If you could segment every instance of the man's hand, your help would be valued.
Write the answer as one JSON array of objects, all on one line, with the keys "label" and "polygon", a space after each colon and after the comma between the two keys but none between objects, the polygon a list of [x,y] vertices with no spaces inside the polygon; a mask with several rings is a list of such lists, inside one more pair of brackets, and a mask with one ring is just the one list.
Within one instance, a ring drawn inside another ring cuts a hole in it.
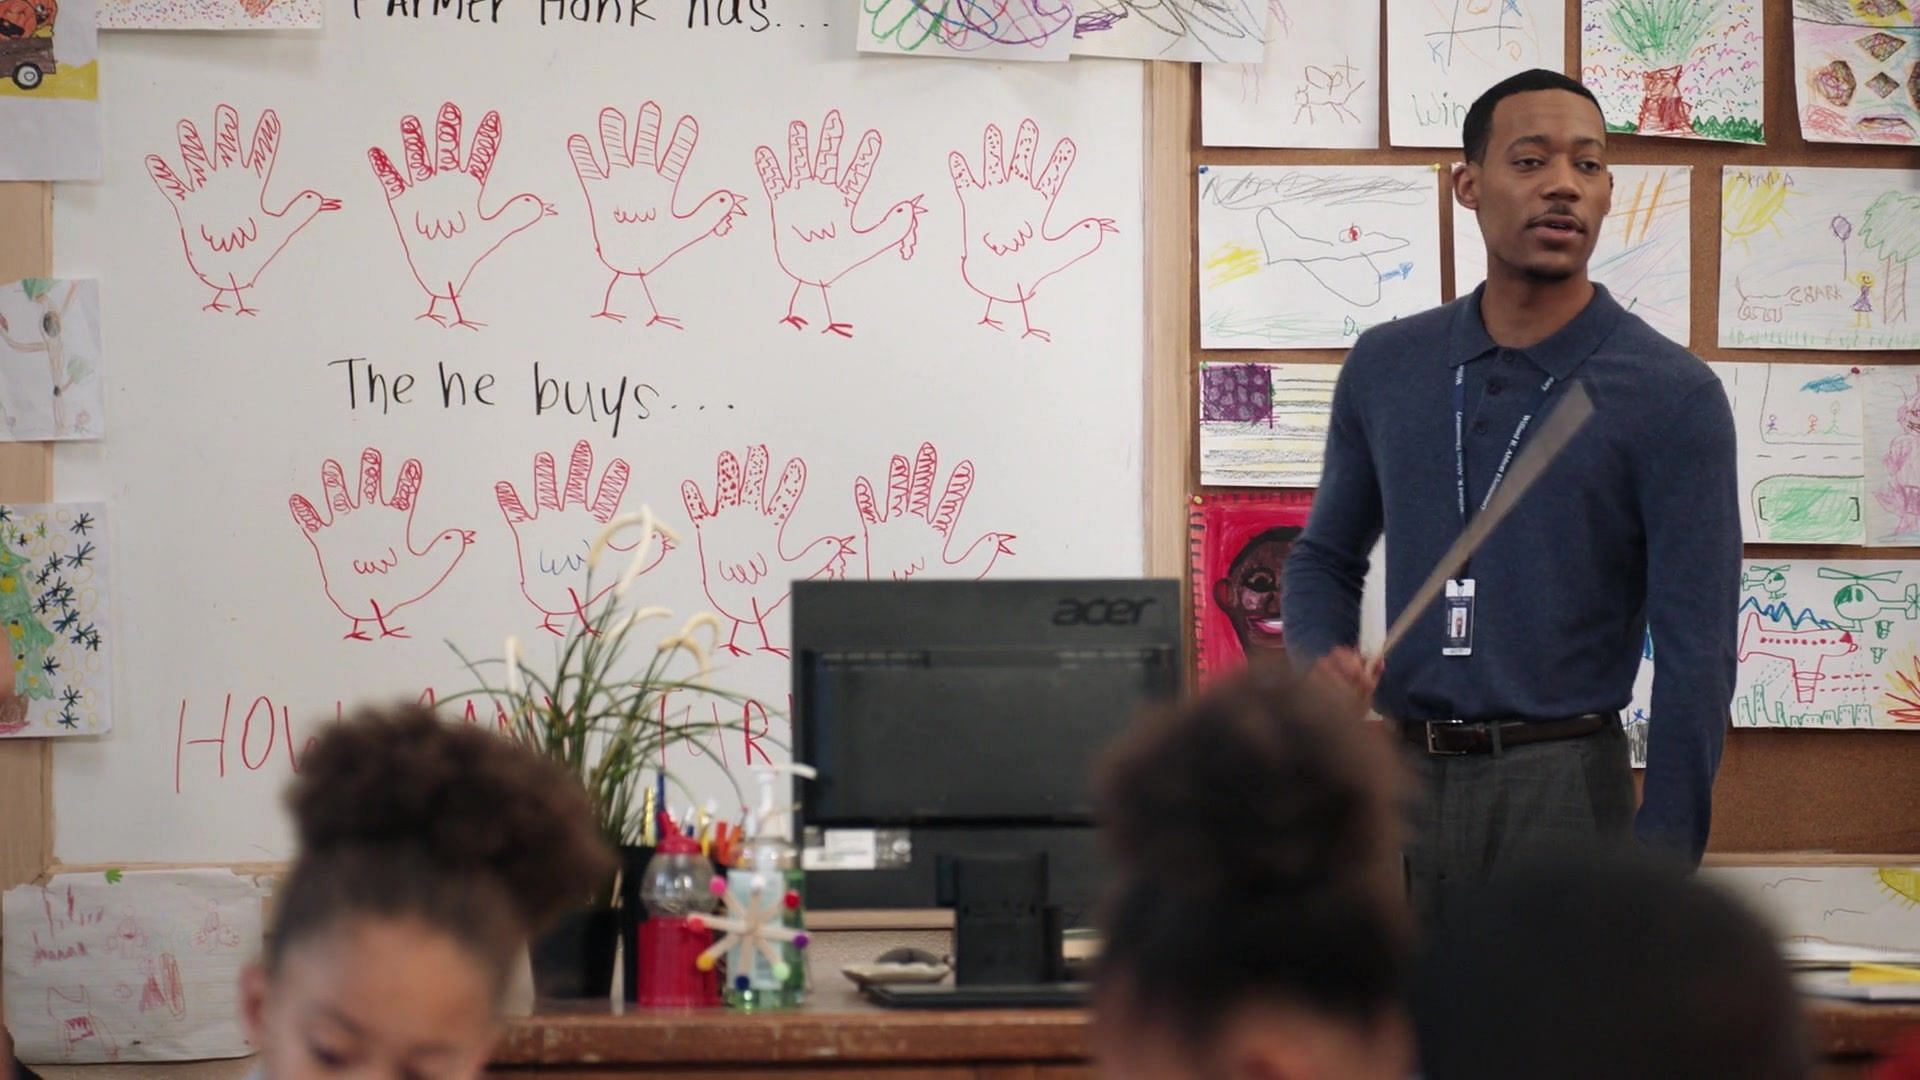
[{"label": "man's hand", "polygon": [[1314,664],[1311,675],[1331,686],[1344,689],[1353,694],[1370,708],[1384,665],[1384,657],[1368,659],[1353,647],[1340,647],[1331,651]]}]

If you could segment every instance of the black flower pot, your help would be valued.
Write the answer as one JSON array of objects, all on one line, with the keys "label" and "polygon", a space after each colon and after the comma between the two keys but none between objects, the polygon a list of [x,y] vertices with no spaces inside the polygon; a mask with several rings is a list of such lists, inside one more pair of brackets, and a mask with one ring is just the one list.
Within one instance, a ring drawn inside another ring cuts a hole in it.
[{"label": "black flower pot", "polygon": [[568,914],[551,930],[533,943],[530,951],[535,994],[539,999],[582,999],[605,998],[610,995],[618,934],[617,911],[605,908],[583,908]]}]

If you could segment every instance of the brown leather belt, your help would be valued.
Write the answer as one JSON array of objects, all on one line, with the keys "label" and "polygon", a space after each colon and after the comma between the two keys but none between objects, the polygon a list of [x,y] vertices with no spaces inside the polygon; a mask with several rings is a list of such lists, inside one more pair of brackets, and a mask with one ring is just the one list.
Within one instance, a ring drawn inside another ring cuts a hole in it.
[{"label": "brown leather belt", "polygon": [[1504,748],[1549,741],[1577,738],[1594,734],[1619,721],[1618,713],[1590,713],[1574,717],[1546,720],[1521,720],[1490,722],[1393,721],[1402,739],[1429,754],[1446,756],[1493,753]]}]

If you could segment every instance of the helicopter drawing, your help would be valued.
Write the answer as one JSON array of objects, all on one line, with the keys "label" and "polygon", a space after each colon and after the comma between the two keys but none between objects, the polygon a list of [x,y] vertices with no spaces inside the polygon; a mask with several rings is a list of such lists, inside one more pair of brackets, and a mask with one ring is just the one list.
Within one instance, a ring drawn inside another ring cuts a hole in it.
[{"label": "helicopter drawing", "polygon": [[1745,571],[1742,584],[1743,592],[1764,589],[1769,600],[1780,600],[1786,596],[1787,588],[1786,572],[1791,569],[1789,564],[1774,566],[1751,565]]},{"label": "helicopter drawing", "polygon": [[[1903,594],[1891,598],[1881,595],[1875,585],[1897,584],[1905,571],[1893,570],[1869,574],[1858,574],[1823,566],[1816,571],[1820,579],[1846,582],[1834,594],[1832,604],[1836,617],[1833,621],[1835,625],[1857,632],[1865,631],[1867,622],[1878,620],[1885,613],[1894,612],[1910,621],[1920,620],[1920,584],[1907,583]],[[1888,628],[1883,625],[1878,629],[1883,637]]]}]

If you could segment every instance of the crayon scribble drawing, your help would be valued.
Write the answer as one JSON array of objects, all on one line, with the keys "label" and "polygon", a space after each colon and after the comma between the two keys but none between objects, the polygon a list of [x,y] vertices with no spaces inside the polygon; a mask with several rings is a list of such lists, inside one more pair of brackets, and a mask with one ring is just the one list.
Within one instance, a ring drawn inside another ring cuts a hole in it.
[{"label": "crayon scribble drawing", "polygon": [[1920,377],[1920,369],[1900,366],[1875,366],[1863,371],[1864,452],[1866,544],[1870,546],[1920,546]]},{"label": "crayon scribble drawing", "polygon": [[98,102],[98,13],[95,0],[0,0],[0,180],[90,180],[102,176],[102,132]]},{"label": "crayon scribble drawing", "polygon": [[1809,560],[1774,564],[1746,563],[1742,604],[1737,614],[1739,675],[1732,717],[1737,726],[1920,729],[1920,574],[1910,562]]},{"label": "crayon scribble drawing", "polygon": [[999,330],[1003,323],[994,317],[994,303],[1019,306],[1024,336],[1050,342],[1051,334],[1032,325],[1029,303],[1043,281],[1099,250],[1107,235],[1117,231],[1113,218],[1085,217],[1060,230],[1048,228],[1053,209],[1077,155],[1074,141],[1063,137],[1055,144],[1045,168],[1036,174],[1034,166],[1039,134],[1034,120],[1022,120],[1011,158],[1003,159],[1003,134],[996,125],[988,124],[983,135],[983,177],[976,177],[963,153],[951,151],[948,165],[961,206],[962,247],[961,274],[968,286],[987,300],[980,324]]},{"label": "crayon scribble drawing", "polygon": [[[1615,183],[1612,208],[1604,222],[1589,263],[1590,278],[1606,286],[1617,301],[1656,330],[1682,345],[1689,344],[1691,325],[1690,262],[1690,166],[1611,165]],[[1456,205],[1453,214],[1454,259],[1456,295],[1466,295],[1487,277],[1486,247],[1474,213]]]},{"label": "crayon scribble drawing", "polygon": [[861,200],[883,150],[881,135],[870,128],[860,138],[852,160],[842,172],[839,154],[845,128],[838,109],[828,112],[819,131],[817,157],[810,152],[808,127],[801,121],[790,122],[787,171],[783,172],[775,152],[765,145],[756,148],[755,162],[770,203],[776,260],[795,285],[782,323],[803,331],[810,322],[796,311],[803,289],[818,289],[825,324],[821,332],[851,338],[854,324],[834,318],[827,291],[847,274],[891,251],[905,261],[914,255],[923,196],[917,195],[894,203],[879,220],[863,227],[855,223]]},{"label": "crayon scribble drawing", "polygon": [[1027,61],[1063,61],[1070,58],[1075,11],[1070,0],[992,0],[986,4],[969,0],[863,0],[855,41],[860,52],[927,57],[961,57],[984,60]]},{"label": "crayon scribble drawing", "polygon": [[612,106],[600,111],[599,140],[607,162],[601,162],[587,136],[574,133],[567,143],[573,166],[586,197],[596,250],[602,263],[613,273],[597,317],[624,322],[625,315],[613,310],[613,294],[623,278],[636,277],[651,313],[646,325],[682,326],[677,318],[661,314],[648,279],[678,254],[710,237],[728,235],[736,218],[745,216],[743,196],[723,188],[711,192],[684,213],[679,209],[679,185],[696,147],[700,129],[691,115],[679,118],[668,145],[661,148],[662,113],[655,101],[642,104],[631,135],[626,115]]},{"label": "crayon scribble drawing", "polygon": [[100,0],[99,24],[102,29],[195,30],[296,29],[319,29],[323,22],[322,0]]},{"label": "crayon scribble drawing", "polygon": [[683,500],[695,530],[704,590],[717,611],[733,623],[724,649],[739,657],[756,650],[737,641],[740,632],[751,625],[761,639],[758,650],[786,657],[789,651],[773,644],[766,621],[788,600],[792,581],[843,575],[853,548],[852,537],[820,536],[792,555],[787,554],[785,527],[804,492],[807,469],[803,459],[789,459],[771,491],[767,488],[770,458],[766,445],[750,446],[744,468],[732,451],[722,451],[717,458],[714,499],[708,503],[697,481],[688,478],[682,485]]},{"label": "crayon scribble drawing", "polygon": [[1198,218],[1200,316],[1203,348],[1288,348],[1345,347],[1368,327],[1436,305],[1440,299],[1437,174],[1434,166],[1201,166]]},{"label": "crayon scribble drawing", "polygon": [[1719,345],[1724,348],[1867,350],[1920,348],[1920,284],[1910,272],[1910,262],[1920,258],[1920,170],[1727,166],[1723,172]]},{"label": "crayon scribble drawing", "polygon": [[938,473],[938,450],[930,443],[922,443],[911,463],[902,455],[893,455],[886,478],[885,502],[879,498],[872,481],[864,476],[856,477],[853,499],[863,527],[862,541],[853,554],[868,579],[902,581],[918,577],[984,578],[1002,555],[1013,556],[1012,533],[986,532],[958,551],[955,533],[976,479],[971,459],[956,464],[938,501],[933,500]]},{"label": "crayon scribble drawing", "polygon": [[1505,77],[1533,68],[1564,71],[1565,6],[1562,0],[1393,0],[1387,6],[1388,118],[1390,143],[1397,146],[1459,147],[1465,112],[1480,94]]},{"label": "crayon scribble drawing", "polygon": [[376,629],[380,638],[406,638],[405,628],[390,621],[401,610],[431,594],[446,580],[474,540],[473,531],[456,528],[437,532],[423,547],[415,544],[411,529],[423,480],[423,467],[416,458],[405,461],[390,496],[384,486],[382,454],[371,446],[362,452],[358,485],[350,489],[339,461],[329,458],[321,466],[323,502],[329,510],[324,516],[302,493],[289,496],[289,510],[313,550],[328,600],[351,624],[345,638],[370,642]]},{"label": "crayon scribble drawing", "polygon": [[1202,135],[1206,146],[1314,147],[1373,148],[1379,145],[1379,100],[1381,81],[1379,53],[1380,7],[1376,4],[1346,6],[1309,0],[1269,0],[1269,35],[1261,61],[1247,64],[1206,64],[1201,67]]},{"label": "crayon scribble drawing", "polygon": [[295,236],[323,212],[340,209],[340,202],[308,188],[274,210],[267,208],[266,197],[282,134],[282,124],[273,109],[264,110],[257,119],[250,142],[242,146],[239,115],[231,105],[222,104],[215,109],[214,144],[211,155],[193,121],[182,118],[176,132],[184,173],[176,173],[166,159],[156,153],[145,158],[146,169],[175,215],[188,269],[215,294],[203,310],[226,312],[222,298],[230,294],[236,315],[256,315],[259,310],[248,306],[243,292],[254,287],[262,273]]},{"label": "crayon scribble drawing", "polygon": [[[511,481],[502,479],[495,484],[496,501],[514,534],[523,596],[543,614],[542,628],[562,637],[576,618],[591,631],[591,608],[613,588],[627,568],[623,561],[605,560],[589,586],[587,560],[592,543],[615,518],[631,477],[630,463],[617,457],[607,463],[589,502],[594,460],[591,444],[582,439],[574,446],[563,483],[553,454],[540,450],[533,459],[533,505],[530,510]],[[649,547],[654,555],[642,574],[657,566],[672,545],[663,539]],[[637,536],[630,540],[613,539],[607,545],[613,552],[632,552],[642,541]]]},{"label": "crayon scribble drawing", "polygon": [[1338,366],[1325,364],[1202,363],[1199,435],[1202,485],[1312,488],[1318,486]]},{"label": "crayon scribble drawing", "polygon": [[1763,54],[1760,0],[1584,0],[1581,10],[1582,81],[1598,99],[1610,132],[1754,143],[1763,143]]},{"label": "crayon scribble drawing", "polygon": [[62,440],[99,438],[103,432],[100,311],[96,281],[37,278],[0,285],[0,426],[0,440]]},{"label": "crayon scribble drawing", "polygon": [[0,737],[100,735],[112,728],[111,687],[113,633],[109,616],[110,578],[107,561],[107,536],[103,504],[0,504],[0,618],[8,628],[11,663],[0,677]]},{"label": "crayon scribble drawing", "polygon": [[1256,0],[1092,0],[1076,10],[1071,54],[1169,61],[1250,64],[1262,61],[1270,18],[1267,4]]},{"label": "crayon scribble drawing", "polygon": [[235,1058],[252,1054],[240,1016],[240,974],[262,945],[262,888],[228,870],[117,871],[60,872],[46,883],[9,889],[0,901],[4,922],[3,967],[8,996],[7,1024],[19,1059],[58,1066]]},{"label": "crayon scribble drawing", "polygon": [[1920,141],[1920,9],[1910,0],[1792,0],[1794,64],[1802,136],[1808,141],[1910,144]]},{"label": "crayon scribble drawing", "polygon": [[1864,415],[1861,372],[1849,366],[1754,363],[1713,363],[1727,391],[1735,418],[1744,537],[1751,543],[1859,544],[1865,537],[1863,486]]},{"label": "crayon scribble drawing", "polygon": [[[477,267],[511,237],[556,212],[548,201],[532,193],[517,194],[489,212],[483,208],[486,183],[501,148],[503,135],[499,113],[489,111],[473,133],[468,157],[462,161],[462,114],[458,107],[447,101],[437,115],[432,157],[419,118],[409,115],[401,121],[402,149],[407,170],[404,176],[380,146],[368,149],[370,163],[382,186],[411,271],[429,297],[429,308],[417,318],[474,330],[484,325],[467,319],[459,300]],[[443,300],[451,307],[451,321],[438,309]]]}]

